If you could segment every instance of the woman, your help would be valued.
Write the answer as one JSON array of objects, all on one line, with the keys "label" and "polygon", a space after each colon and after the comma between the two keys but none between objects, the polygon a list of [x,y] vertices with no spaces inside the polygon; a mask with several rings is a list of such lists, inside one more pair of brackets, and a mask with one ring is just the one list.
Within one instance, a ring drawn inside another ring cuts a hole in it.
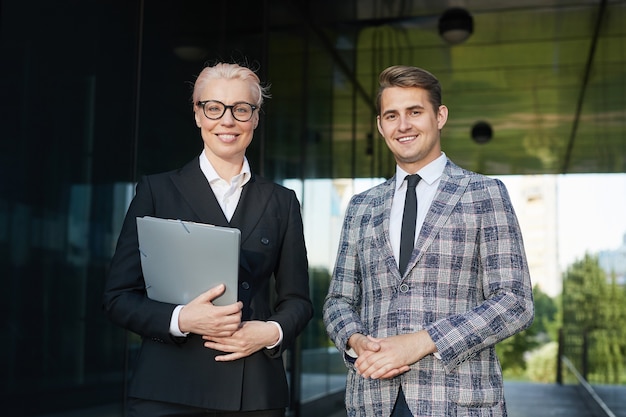
[{"label": "woman", "polygon": [[[104,293],[104,309],[113,322],[142,336],[142,345],[128,393],[127,416],[192,416],[196,415],[262,417],[284,416],[289,396],[282,356],[313,315],[308,288],[308,269],[300,209],[294,192],[251,173],[245,154],[259,120],[259,110],[268,92],[251,69],[233,64],[219,63],[202,70],[194,85],[193,98],[194,117],[204,144],[202,154],[180,169],[170,172],[143,177],[138,184],[121,232]],[[154,301],[147,297],[139,257],[136,218],[142,216],[177,219],[238,228],[241,232],[238,302],[227,306],[215,306],[210,302],[224,292],[224,286],[214,287],[183,306]],[[269,285],[272,275],[276,285]]]}]

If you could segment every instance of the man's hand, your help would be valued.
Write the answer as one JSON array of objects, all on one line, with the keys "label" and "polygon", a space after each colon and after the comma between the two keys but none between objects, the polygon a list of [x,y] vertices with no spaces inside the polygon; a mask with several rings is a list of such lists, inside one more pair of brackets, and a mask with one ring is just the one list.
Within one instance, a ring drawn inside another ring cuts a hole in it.
[{"label": "man's hand", "polygon": [[[394,377],[410,370],[410,366],[429,354],[436,352],[436,346],[426,331],[422,330],[416,333],[393,336],[380,339],[369,336],[365,340],[359,337],[355,341],[360,351],[355,349],[359,355],[355,363],[357,373],[365,378],[378,379],[386,379]],[[349,344],[352,346],[352,336]]]},{"label": "man's hand", "polygon": [[205,347],[228,353],[224,355],[215,356],[215,361],[230,361],[246,357],[268,346],[274,345],[279,340],[279,332],[276,325],[262,321],[247,321],[242,323],[238,330],[228,337],[223,337],[203,336]]},{"label": "man's hand", "polygon": [[224,337],[231,336],[239,327],[241,323],[241,311],[244,305],[240,302],[235,303],[225,306],[216,306],[211,302],[225,292],[225,286],[221,284],[201,294],[182,308],[179,315],[179,329],[184,333],[189,332],[202,335],[208,335],[214,337]]},{"label": "man's hand", "polygon": [[349,339],[348,343],[350,348],[352,348],[358,356],[366,355],[370,352],[376,352],[380,350],[380,344],[374,339],[359,333],[354,333]]}]

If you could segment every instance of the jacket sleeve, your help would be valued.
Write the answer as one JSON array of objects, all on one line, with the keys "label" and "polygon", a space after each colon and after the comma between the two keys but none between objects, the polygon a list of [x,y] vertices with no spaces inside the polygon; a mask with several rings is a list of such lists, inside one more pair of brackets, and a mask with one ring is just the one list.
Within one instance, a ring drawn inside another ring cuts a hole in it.
[{"label": "jacket sleeve", "polygon": [[505,186],[498,180],[489,180],[483,190],[474,192],[481,195],[480,204],[474,203],[472,216],[477,216],[479,226],[477,248],[476,271],[466,271],[466,275],[475,276],[479,284],[476,288],[482,288],[484,301],[466,312],[455,314],[429,324],[425,327],[436,345],[446,370],[450,371],[482,350],[529,327],[534,317],[534,311],[531,282],[520,228]]},{"label": "jacket sleeve", "polygon": [[323,308],[323,316],[328,335],[343,355],[344,362],[348,367],[353,366],[354,358],[346,354],[349,337],[356,333],[368,334],[358,313],[361,303],[361,277],[357,245],[361,225],[357,221],[359,204],[355,201],[360,197],[356,196],[351,200],[346,212],[342,229],[336,262],[329,288]]},{"label": "jacket sleeve", "polygon": [[154,215],[151,186],[148,177],[143,177],[136,187],[136,193],[128,209],[111,263],[109,273],[105,283],[103,298],[103,308],[106,314],[112,322],[137,334],[160,342],[169,343],[180,342],[179,338],[174,338],[169,332],[170,321],[175,305],[151,300],[146,296],[145,285],[142,273],[138,245],[136,218],[148,215]]}]

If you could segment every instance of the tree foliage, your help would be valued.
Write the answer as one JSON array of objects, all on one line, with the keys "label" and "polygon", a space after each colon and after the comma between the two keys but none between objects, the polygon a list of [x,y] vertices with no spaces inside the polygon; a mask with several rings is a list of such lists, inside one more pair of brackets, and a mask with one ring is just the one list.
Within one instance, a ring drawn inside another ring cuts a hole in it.
[{"label": "tree foliage", "polygon": [[526,373],[531,381],[544,383],[554,383],[556,377],[557,371],[556,367],[557,363],[558,342],[552,341],[541,346],[535,350],[529,352],[527,362],[527,369]]},{"label": "tree foliage", "polygon": [[539,285],[536,285],[533,289],[534,304],[535,310],[535,318],[532,325],[535,334],[539,342],[544,343],[557,340],[556,335],[559,330],[555,331],[554,323],[556,322],[558,310],[557,304],[554,299],[542,291]]},{"label": "tree foliage", "polygon": [[614,273],[609,276],[601,269],[597,257],[587,254],[582,259],[577,261],[569,267],[564,275],[562,302],[563,310],[564,352],[578,367],[583,367],[586,358],[588,377],[591,381],[607,383],[619,383],[624,373],[624,359],[626,351],[626,299],[624,291],[618,284]]}]

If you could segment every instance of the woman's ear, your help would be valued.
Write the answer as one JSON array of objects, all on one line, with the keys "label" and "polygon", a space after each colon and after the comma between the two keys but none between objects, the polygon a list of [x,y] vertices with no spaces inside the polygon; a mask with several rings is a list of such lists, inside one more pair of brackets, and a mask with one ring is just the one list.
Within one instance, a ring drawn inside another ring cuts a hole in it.
[{"label": "woman's ear", "polygon": [[194,104],[194,117],[196,124],[198,128],[201,128],[201,119],[197,110],[196,106]]}]

